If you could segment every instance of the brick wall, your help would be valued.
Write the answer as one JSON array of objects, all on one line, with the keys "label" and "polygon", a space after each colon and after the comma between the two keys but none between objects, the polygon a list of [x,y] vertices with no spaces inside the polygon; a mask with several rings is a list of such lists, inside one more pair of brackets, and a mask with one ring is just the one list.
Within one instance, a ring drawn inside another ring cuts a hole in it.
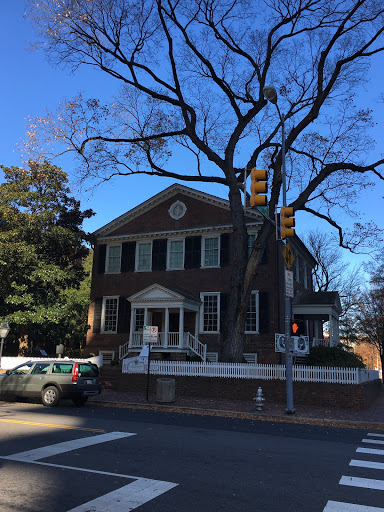
[{"label": "brick wall", "polygon": [[[185,377],[175,376],[176,396],[185,396],[226,399],[251,400],[256,394],[258,387],[262,386],[264,397],[271,403],[279,403],[284,404],[286,400],[286,390],[285,381],[270,381],[251,379],[213,378],[205,377]],[[347,409],[363,409],[369,406],[379,394],[382,386],[381,381],[374,381],[358,385],[349,385],[325,383],[294,382],[293,387],[295,405],[309,405]],[[121,374],[121,368],[103,368],[101,373],[104,384],[117,391],[145,392],[147,375]],[[168,376],[150,375],[150,393],[156,393],[156,383],[158,378],[171,378]]]}]

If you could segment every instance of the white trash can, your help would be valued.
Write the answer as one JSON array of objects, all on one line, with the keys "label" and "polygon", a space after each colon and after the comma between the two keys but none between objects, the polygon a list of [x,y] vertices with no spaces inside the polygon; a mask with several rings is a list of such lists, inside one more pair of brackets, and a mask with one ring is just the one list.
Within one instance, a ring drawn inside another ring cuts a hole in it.
[{"label": "white trash can", "polygon": [[171,403],[175,401],[175,379],[169,378],[161,378],[157,379],[157,383],[156,398],[157,402],[162,403]]}]

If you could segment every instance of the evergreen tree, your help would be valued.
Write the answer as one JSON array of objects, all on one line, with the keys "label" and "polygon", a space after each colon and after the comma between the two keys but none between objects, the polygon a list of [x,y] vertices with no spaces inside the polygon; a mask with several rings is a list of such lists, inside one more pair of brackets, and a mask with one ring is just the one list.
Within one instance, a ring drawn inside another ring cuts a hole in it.
[{"label": "evergreen tree", "polygon": [[90,238],[82,229],[82,222],[93,215],[92,210],[81,211],[80,202],[70,196],[67,174],[59,168],[47,162],[41,163],[30,161],[27,169],[16,167],[7,168],[2,166],[5,182],[0,185],[0,281],[2,285],[0,291],[0,317],[7,316],[12,328],[8,342],[8,352],[15,352],[18,348],[15,342],[13,349],[10,345],[12,339],[19,342],[21,353],[31,354],[35,351],[43,348],[52,355],[56,344],[66,341],[68,345],[79,344],[78,336],[71,340],[71,326],[84,322],[84,310],[88,305],[84,299],[84,281],[86,274],[84,270],[83,261],[89,251],[85,244]]}]

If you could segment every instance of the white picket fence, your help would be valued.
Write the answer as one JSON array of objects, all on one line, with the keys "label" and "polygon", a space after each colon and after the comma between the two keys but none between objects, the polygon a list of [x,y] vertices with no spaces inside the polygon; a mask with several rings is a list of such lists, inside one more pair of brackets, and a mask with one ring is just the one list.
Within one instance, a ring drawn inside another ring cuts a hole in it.
[{"label": "white picket fence", "polygon": [[[267,380],[285,380],[285,374],[286,370],[284,365],[237,363],[191,362],[169,361],[151,361],[150,368],[150,373],[154,375],[193,376],[216,377],[237,378]],[[293,380],[299,382],[321,382],[345,384],[358,384],[369,381],[379,379],[379,372],[375,370],[370,370],[355,368],[332,368],[308,366],[293,366]],[[147,373],[147,363],[146,358],[138,357],[123,359],[122,373]]]}]

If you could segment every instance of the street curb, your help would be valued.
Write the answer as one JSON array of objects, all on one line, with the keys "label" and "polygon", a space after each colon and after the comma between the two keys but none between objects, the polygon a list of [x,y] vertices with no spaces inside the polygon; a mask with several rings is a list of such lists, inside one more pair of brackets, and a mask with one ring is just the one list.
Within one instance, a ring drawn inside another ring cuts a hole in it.
[{"label": "street curb", "polygon": [[384,431],[384,423],[354,421],[352,420],[337,420],[322,418],[314,418],[298,417],[290,415],[284,416],[277,416],[259,415],[257,412],[253,413],[246,413],[233,411],[174,406],[158,404],[145,404],[132,402],[90,401],[89,404],[107,407],[113,407],[166,412],[181,414],[191,414],[205,416],[210,416],[243,419],[258,421],[286,423],[294,424],[313,425],[326,426],[338,428],[367,429]]}]

